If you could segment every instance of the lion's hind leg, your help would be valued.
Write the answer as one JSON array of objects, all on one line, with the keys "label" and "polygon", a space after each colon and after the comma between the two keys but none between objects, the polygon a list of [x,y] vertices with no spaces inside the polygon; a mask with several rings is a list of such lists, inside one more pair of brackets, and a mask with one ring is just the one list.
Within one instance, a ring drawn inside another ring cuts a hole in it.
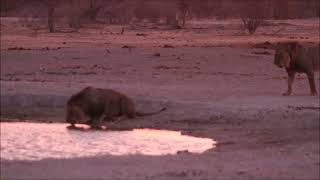
[{"label": "lion's hind leg", "polygon": [[315,82],[314,73],[307,73],[309,84],[310,88],[311,96],[316,96],[317,94],[316,86]]}]

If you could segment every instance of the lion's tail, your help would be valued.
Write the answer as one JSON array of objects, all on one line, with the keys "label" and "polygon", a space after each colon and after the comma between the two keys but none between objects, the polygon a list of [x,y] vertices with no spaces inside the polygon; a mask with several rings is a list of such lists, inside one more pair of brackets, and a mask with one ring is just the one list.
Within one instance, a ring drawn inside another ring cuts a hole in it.
[{"label": "lion's tail", "polygon": [[147,112],[136,112],[136,115],[139,116],[145,116],[154,115],[164,111],[168,108],[164,107],[163,108],[155,112],[145,113]]}]

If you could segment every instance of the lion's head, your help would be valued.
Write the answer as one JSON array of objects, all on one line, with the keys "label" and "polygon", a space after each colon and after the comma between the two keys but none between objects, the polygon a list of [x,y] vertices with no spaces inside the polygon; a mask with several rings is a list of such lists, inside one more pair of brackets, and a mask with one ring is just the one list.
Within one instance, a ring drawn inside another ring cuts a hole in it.
[{"label": "lion's head", "polygon": [[284,68],[289,68],[290,66],[290,62],[291,60],[289,52],[286,51],[282,49],[277,49],[275,55],[274,60],[274,64],[277,66],[281,68],[286,67]]},{"label": "lion's head", "polygon": [[85,118],[85,116],[83,112],[78,106],[72,105],[67,105],[66,120],[67,123],[70,123],[74,125],[75,123],[83,121]]},{"label": "lion's head", "polygon": [[299,45],[297,42],[291,42],[287,43],[282,43],[281,45],[279,42],[276,48],[274,60],[274,64],[279,67],[281,68],[286,67],[284,68],[288,68],[290,67],[290,63],[292,60],[292,58],[296,57],[297,51],[297,49]]}]

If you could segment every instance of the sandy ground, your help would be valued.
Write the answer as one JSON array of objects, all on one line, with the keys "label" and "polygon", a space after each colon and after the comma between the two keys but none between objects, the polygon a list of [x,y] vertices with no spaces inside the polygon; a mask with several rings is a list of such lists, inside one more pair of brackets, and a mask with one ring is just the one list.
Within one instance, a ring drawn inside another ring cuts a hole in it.
[{"label": "sandy ground", "polygon": [[[149,29],[138,26],[133,29],[126,27],[125,35],[118,35],[121,26],[102,27],[95,25],[83,29],[78,33],[60,33],[48,34],[44,30],[36,33],[20,27],[16,19],[2,20],[1,28],[1,118],[6,120],[10,119],[64,122],[64,108],[67,98],[72,94],[89,85],[99,87],[116,89],[132,97],[140,110],[151,111],[164,106],[169,110],[158,115],[130,120],[124,120],[108,125],[110,129],[148,128],[178,130],[189,135],[212,138],[218,141],[218,147],[201,154],[183,153],[167,156],[108,156],[89,158],[67,159],[48,159],[34,162],[20,161],[1,161],[1,179],[14,178],[53,179],[51,178],[86,179],[102,178],[107,179],[318,179],[320,162],[319,157],[319,96],[309,96],[309,86],[305,75],[298,75],[294,85],[294,95],[289,97],[280,96],[286,89],[286,72],[273,65],[273,50],[252,48],[253,44],[292,40],[319,43],[319,19],[275,21],[259,29],[256,35],[250,36],[240,30],[240,20],[191,22],[187,29],[178,30]],[[317,85],[319,91],[319,73],[316,73]],[[137,37],[137,33],[145,34]]]}]

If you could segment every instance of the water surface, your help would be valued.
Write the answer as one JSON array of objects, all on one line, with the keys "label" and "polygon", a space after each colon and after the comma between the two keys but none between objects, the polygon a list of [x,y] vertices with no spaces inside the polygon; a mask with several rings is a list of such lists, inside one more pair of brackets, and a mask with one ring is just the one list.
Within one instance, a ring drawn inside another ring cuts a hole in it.
[{"label": "water surface", "polygon": [[84,157],[102,155],[127,155],[131,154],[158,155],[175,154],[179,151],[188,151],[194,153],[201,153],[211,148],[215,147],[215,141],[207,138],[200,138],[184,135],[177,131],[158,130],[146,129],[136,129],[132,131],[96,131],[92,130],[84,131],[72,130],[65,128],[70,124],[58,123],[54,124],[38,123],[12,123],[2,122],[1,124],[1,159],[12,160],[40,160],[46,158],[67,158]]}]

